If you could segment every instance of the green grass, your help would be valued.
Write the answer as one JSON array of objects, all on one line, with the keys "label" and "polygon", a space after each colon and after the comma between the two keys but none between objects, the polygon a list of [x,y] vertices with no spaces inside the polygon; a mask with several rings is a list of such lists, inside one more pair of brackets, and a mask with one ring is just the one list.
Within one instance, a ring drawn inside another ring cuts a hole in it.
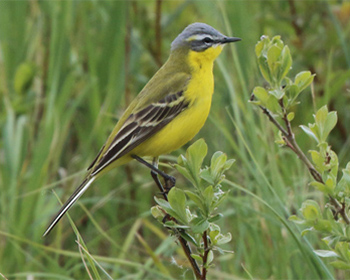
[{"label": "green grass", "polygon": [[[237,160],[226,177],[225,188],[231,190],[230,198],[220,209],[226,217],[220,222],[223,232],[231,231],[233,239],[226,247],[235,254],[217,255],[215,266],[209,270],[209,279],[346,279],[345,274],[336,271],[313,254],[311,250],[325,247],[316,235],[300,236],[300,230],[288,220],[289,215],[296,213],[305,199],[311,197],[323,203],[324,198],[308,185],[310,178],[302,163],[286,149],[279,148],[274,142],[276,132],[266,118],[248,102],[252,89],[263,82],[255,61],[254,46],[261,35],[279,35],[291,49],[295,71],[310,70],[317,73],[314,101],[309,93],[305,93],[296,112],[295,126],[300,145],[306,152],[313,145],[297,126],[312,120],[313,102],[318,107],[325,104],[338,111],[340,121],[330,142],[344,163],[349,160],[349,93],[349,64],[348,59],[350,23],[339,16],[342,6],[334,1],[296,1],[297,17],[303,22],[301,34],[297,35],[292,23],[289,1],[163,1],[161,17],[161,53],[156,47],[155,32],[156,10],[154,1],[0,1],[0,272],[8,279],[23,279],[31,275],[38,279],[88,279],[90,272],[93,279],[167,279],[192,278],[186,260],[175,240],[150,216],[150,208],[155,204],[153,197],[157,192],[147,169],[135,163],[112,171],[95,183],[70,212],[70,217],[79,231],[80,249],[76,242],[78,238],[67,218],[63,219],[47,239],[40,238],[49,220],[59,207],[58,199],[65,200],[81,180],[85,169],[93,159],[127,104],[141,89],[158,68],[157,54],[165,61],[172,40],[186,25],[195,21],[207,22],[226,34],[243,38],[242,42],[226,48],[215,65],[215,93],[210,118],[196,139],[203,137],[208,144],[210,155],[219,149]],[[174,161],[186,147],[168,156],[163,156],[164,160]],[[171,171],[177,178],[179,187],[187,183],[177,172]]]}]

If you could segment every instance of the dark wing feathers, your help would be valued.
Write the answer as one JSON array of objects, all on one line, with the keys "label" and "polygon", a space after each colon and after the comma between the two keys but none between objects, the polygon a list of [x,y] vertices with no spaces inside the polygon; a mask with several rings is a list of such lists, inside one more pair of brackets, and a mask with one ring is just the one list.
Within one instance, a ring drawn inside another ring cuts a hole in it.
[{"label": "dark wing feathers", "polygon": [[102,147],[95,158],[87,169],[88,170],[90,170],[94,165],[99,158],[105,146],[104,144]]},{"label": "dark wing feathers", "polygon": [[102,157],[98,161],[98,162],[94,167],[91,175],[94,176],[111,163],[121,157],[128,153],[137,146],[159,131],[179,114],[188,107],[189,103],[185,99],[183,95],[183,91],[167,96],[158,102],[154,103],[139,111],[130,115],[125,122]]}]

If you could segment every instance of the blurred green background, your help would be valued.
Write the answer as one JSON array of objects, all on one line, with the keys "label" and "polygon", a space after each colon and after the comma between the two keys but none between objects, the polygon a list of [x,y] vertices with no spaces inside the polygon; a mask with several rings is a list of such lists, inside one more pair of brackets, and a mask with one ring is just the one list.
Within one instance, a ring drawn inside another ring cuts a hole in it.
[{"label": "blurred green background", "polygon": [[[312,250],[326,247],[317,235],[300,236],[301,230],[287,220],[289,216],[298,212],[302,201],[310,197],[324,203],[324,198],[308,184],[310,177],[307,170],[289,150],[279,148],[274,142],[276,131],[261,112],[248,103],[252,88],[263,83],[255,59],[254,47],[261,35],[279,35],[290,48],[294,60],[292,74],[307,69],[317,74],[312,90],[304,93],[293,122],[300,145],[305,152],[316,144],[297,127],[311,121],[315,109],[327,104],[331,110],[338,110],[339,122],[329,142],[338,154],[342,165],[349,160],[350,130],[350,1],[176,1],[0,1],[0,272],[8,279],[90,279],[81,257],[75,236],[66,216],[48,238],[40,238],[51,217],[60,207],[52,188],[61,200],[66,200],[83,177],[84,171],[101,147],[123,110],[167,58],[171,42],[188,24],[198,21],[208,23],[227,35],[241,37],[242,41],[226,48],[215,64],[215,92],[210,117],[196,139],[203,137],[209,145],[209,155],[219,149],[237,160],[227,175],[226,190],[230,189],[230,197],[220,210],[225,216],[220,223],[223,233],[230,231],[234,239],[226,247],[235,254],[216,255],[215,266],[209,270],[209,279],[347,279],[345,272],[337,271],[313,254]],[[158,192],[147,169],[134,162],[110,172],[94,184],[70,213],[83,238],[90,253],[102,268],[91,266],[104,279],[141,279],[191,279],[191,272],[184,256],[172,237],[150,216],[150,209],[155,203],[152,197]],[[177,178],[177,187],[188,183],[174,170],[165,169]],[[185,148],[165,157],[161,160],[173,162]],[[247,194],[237,185],[254,193],[257,197]]]}]

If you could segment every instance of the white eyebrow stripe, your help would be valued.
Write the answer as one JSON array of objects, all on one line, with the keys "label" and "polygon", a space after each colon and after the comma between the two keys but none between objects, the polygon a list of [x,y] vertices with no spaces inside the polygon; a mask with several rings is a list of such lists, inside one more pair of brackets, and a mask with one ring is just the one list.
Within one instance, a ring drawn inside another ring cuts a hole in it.
[{"label": "white eyebrow stripe", "polygon": [[207,34],[198,34],[194,35],[186,39],[186,41],[190,41],[197,40],[199,41],[202,40],[207,37],[211,39],[213,39],[213,37],[211,35]]}]

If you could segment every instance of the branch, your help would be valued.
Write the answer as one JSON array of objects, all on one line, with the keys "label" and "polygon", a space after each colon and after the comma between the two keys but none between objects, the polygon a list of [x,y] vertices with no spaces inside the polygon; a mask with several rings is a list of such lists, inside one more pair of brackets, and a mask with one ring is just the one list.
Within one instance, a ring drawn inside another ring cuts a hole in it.
[{"label": "branch", "polygon": [[288,136],[288,132],[281,126],[277,120],[273,117],[268,109],[260,105],[259,106],[260,108],[263,112],[268,118],[278,129],[279,130],[281,131],[284,136]]},{"label": "branch", "polygon": [[[196,279],[204,279],[206,278],[202,278],[202,275],[199,267],[196,261],[191,255],[192,255],[192,251],[188,243],[181,235],[180,230],[174,229],[173,230],[174,234],[177,236],[181,246],[187,258],[191,265],[193,271],[195,275]],[[166,191],[162,191],[162,194],[165,200],[168,201],[167,193]],[[171,217],[170,219],[174,220],[173,221],[177,222],[175,218]],[[167,214],[168,215],[170,216],[171,215]]]},{"label": "branch", "polygon": [[189,261],[191,265],[196,278],[197,279],[204,279],[206,278],[202,278],[201,272],[196,261],[192,258],[191,253],[192,255],[191,249],[188,244],[188,243],[185,239],[180,236],[179,237],[179,241],[185,253],[187,258]]},{"label": "branch", "polygon": [[[282,118],[285,123],[287,130],[283,128],[280,124],[265,107],[259,106],[262,110],[264,114],[266,114],[269,120],[280,130],[283,135],[286,142],[286,146],[290,148],[301,160],[307,167],[310,173],[314,180],[320,183],[324,184],[321,174],[317,171],[313,165],[304,153],[300,148],[295,139],[294,133],[292,131],[291,124],[287,117],[287,113],[284,107],[282,102],[279,102],[283,112],[283,116]],[[336,212],[341,215],[346,224],[350,225],[350,220],[345,211],[345,209],[342,205],[337,199],[328,194],[331,205],[335,208]]]},{"label": "branch", "polygon": [[205,280],[206,278],[207,270],[206,263],[207,265],[208,254],[210,250],[209,251],[208,243],[207,230],[205,230],[202,237],[203,238],[204,246],[204,253],[202,257],[203,262],[202,273],[201,280]]}]

